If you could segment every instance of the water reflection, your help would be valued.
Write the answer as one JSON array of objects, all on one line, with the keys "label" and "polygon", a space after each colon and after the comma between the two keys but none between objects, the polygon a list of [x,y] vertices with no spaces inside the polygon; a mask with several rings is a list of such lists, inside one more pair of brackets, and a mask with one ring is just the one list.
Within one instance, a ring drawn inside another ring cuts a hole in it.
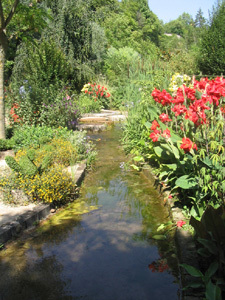
[{"label": "water reflection", "polygon": [[126,170],[120,166],[126,159],[117,142],[119,133],[115,132],[104,132],[98,144],[100,158],[95,167],[94,172],[89,173],[85,179],[79,202],[97,206],[81,217],[76,214],[77,206],[71,205],[42,226],[38,232],[33,232],[30,238],[15,244],[6,252],[1,252],[0,281],[1,299],[8,300],[54,299],[129,300],[162,299],[171,300],[179,299],[179,288],[174,244],[164,241],[156,241],[150,238],[160,223],[167,221],[168,213],[164,207],[158,193],[144,175]]}]

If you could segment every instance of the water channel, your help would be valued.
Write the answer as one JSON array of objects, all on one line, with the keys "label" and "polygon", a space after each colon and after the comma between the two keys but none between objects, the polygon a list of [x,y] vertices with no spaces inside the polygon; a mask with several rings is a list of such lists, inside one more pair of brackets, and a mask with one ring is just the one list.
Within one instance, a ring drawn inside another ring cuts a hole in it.
[{"label": "water channel", "polygon": [[[151,238],[160,224],[168,221],[168,212],[163,203],[163,199],[154,187],[154,181],[146,177],[144,173],[130,170],[125,167],[127,159],[119,143],[121,129],[117,126],[112,129],[91,137],[97,142],[98,157],[94,170],[88,173],[83,182],[79,199],[48,220],[35,231],[15,242],[5,251],[0,252],[0,300],[77,300],[173,300],[180,299],[180,287],[175,248],[172,239],[158,240]],[[86,214],[76,215],[81,207],[87,210]]]}]

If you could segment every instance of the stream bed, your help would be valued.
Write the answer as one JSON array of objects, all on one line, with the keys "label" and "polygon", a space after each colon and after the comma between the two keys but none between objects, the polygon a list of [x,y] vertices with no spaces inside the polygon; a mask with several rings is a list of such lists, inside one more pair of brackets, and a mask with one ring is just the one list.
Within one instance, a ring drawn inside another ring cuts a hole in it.
[{"label": "stream bed", "polygon": [[[95,140],[98,153],[97,161],[92,171],[88,172],[82,185],[79,198],[45,222],[26,236],[13,243],[7,249],[0,252],[0,300],[73,300],[77,299],[88,300],[172,300],[181,299],[180,282],[175,248],[172,234],[165,240],[157,240],[152,238],[157,232],[157,227],[161,224],[169,221],[169,216],[162,197],[154,187],[154,181],[147,178],[143,173],[126,168],[127,159],[120,144],[121,130],[119,126],[90,137]],[[86,212],[83,216],[79,211]]]}]

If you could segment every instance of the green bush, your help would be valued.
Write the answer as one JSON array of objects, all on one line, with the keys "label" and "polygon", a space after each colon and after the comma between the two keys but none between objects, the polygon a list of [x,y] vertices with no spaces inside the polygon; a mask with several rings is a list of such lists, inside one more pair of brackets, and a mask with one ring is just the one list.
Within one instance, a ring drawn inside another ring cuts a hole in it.
[{"label": "green bush", "polygon": [[100,101],[94,101],[94,99],[85,94],[81,93],[79,96],[78,104],[79,106],[79,111],[81,114],[88,113],[96,112],[100,112],[102,106]]},{"label": "green bush", "polygon": [[104,65],[105,72],[110,82],[112,82],[115,84],[121,81],[125,81],[128,77],[129,68],[132,67],[136,69],[140,63],[140,57],[139,53],[132,49],[133,48],[127,47],[119,48],[118,50],[112,47],[108,50],[105,60],[104,59],[105,67]]},{"label": "green bush", "polygon": [[36,166],[28,157],[29,156],[24,156],[19,160],[19,164],[21,168],[21,172],[23,175],[27,175],[29,177],[33,177],[38,171],[37,167]]},{"label": "green bush", "polygon": [[13,141],[8,139],[0,139],[0,151],[4,151],[12,149],[13,145]]},{"label": "green bush", "polygon": [[60,127],[61,128],[53,128],[45,126],[31,126],[25,125],[21,127],[16,129],[15,129],[13,137],[12,136],[13,149],[18,150],[25,147],[29,147],[31,146],[35,148],[37,148],[44,143],[50,141],[55,137],[67,137],[70,135],[70,131],[68,129]]},{"label": "green bush", "polygon": [[10,156],[7,156],[6,155],[5,160],[7,164],[14,172],[21,173],[21,167],[17,162],[14,157]]}]

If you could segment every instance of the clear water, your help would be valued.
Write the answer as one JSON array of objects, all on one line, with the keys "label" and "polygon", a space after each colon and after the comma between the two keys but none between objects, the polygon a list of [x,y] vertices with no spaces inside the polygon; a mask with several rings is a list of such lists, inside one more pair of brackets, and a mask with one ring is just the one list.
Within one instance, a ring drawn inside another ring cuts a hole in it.
[{"label": "clear water", "polygon": [[117,128],[95,136],[99,154],[95,169],[87,174],[82,187],[80,196],[77,202],[84,201],[90,205],[97,205],[98,209],[77,217],[75,205],[70,205],[65,209],[40,227],[38,232],[33,232],[23,240],[15,243],[6,251],[2,251],[0,255],[0,300],[12,300],[82,299],[89,300],[173,300],[180,299],[180,290],[176,256],[172,236],[164,241],[157,241],[151,238],[160,224],[168,221],[168,213],[163,204],[163,200],[154,187],[154,182],[146,178],[144,174],[128,170],[123,166],[127,159],[119,144],[121,131]]}]

